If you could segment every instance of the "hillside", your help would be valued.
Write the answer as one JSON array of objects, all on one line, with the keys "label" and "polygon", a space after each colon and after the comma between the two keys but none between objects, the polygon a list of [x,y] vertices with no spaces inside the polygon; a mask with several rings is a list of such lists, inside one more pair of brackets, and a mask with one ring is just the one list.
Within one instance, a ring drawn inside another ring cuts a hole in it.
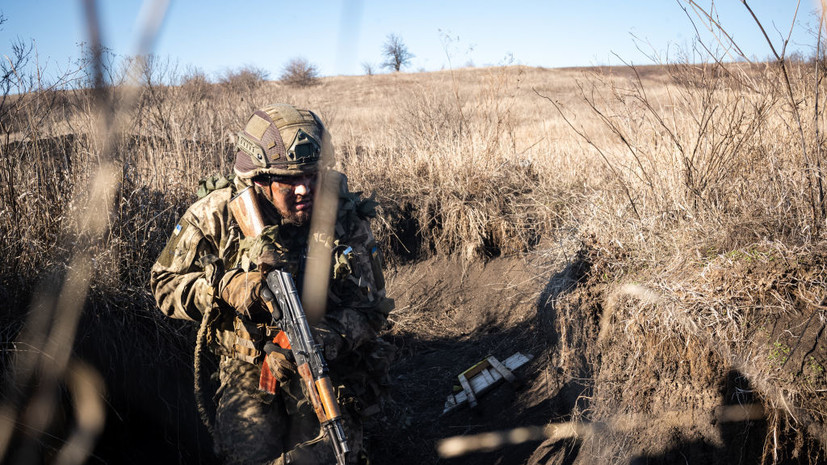
[{"label": "hillside", "polygon": [[[383,337],[397,347],[390,403],[367,431],[375,463],[576,464],[611,463],[824,463],[827,450],[824,328],[827,323],[825,220],[827,213],[822,184],[824,94],[805,66],[790,67],[791,87],[786,89],[778,65],[674,65],[647,68],[551,69],[513,67],[324,78],[313,88],[291,88],[275,82],[235,81],[215,85],[186,75],[167,77],[177,84],[111,88],[105,97],[115,111],[100,119],[92,91],[32,92],[3,102],[0,154],[0,296],[7,304],[2,315],[5,426],[0,429],[0,449],[10,463],[53,460],[67,444],[97,444],[87,463],[204,463],[212,460],[208,434],[199,424],[192,393],[194,325],[162,318],[147,290],[148,271],[204,176],[231,170],[233,135],[254,108],[280,101],[318,110],[334,137],[337,168],[347,174],[351,189],[376,193],[380,214],[373,224],[387,261],[388,292],[397,302]],[[458,374],[490,354],[502,360],[517,351],[534,356],[520,371],[522,387],[504,385],[480,399],[480,408],[439,415]],[[448,459],[437,457],[440,439],[533,426],[526,442]],[[87,411],[80,392],[92,392]],[[106,403],[93,401],[105,389]]]}]

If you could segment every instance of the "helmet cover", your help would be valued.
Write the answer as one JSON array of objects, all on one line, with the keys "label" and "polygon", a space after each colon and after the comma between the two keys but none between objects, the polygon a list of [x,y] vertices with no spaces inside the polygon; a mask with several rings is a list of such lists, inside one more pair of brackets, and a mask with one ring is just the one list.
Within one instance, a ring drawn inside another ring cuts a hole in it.
[{"label": "helmet cover", "polygon": [[237,149],[234,171],[241,178],[248,179],[264,174],[297,176],[317,171],[323,163],[327,167],[332,161],[333,152],[329,134],[316,114],[308,110],[299,109],[287,104],[272,104],[255,111],[242,131],[238,133],[236,145]]}]

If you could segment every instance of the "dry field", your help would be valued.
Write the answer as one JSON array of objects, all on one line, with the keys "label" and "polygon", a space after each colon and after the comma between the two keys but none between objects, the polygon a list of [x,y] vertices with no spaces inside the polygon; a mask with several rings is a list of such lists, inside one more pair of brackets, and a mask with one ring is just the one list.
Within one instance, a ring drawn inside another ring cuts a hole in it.
[{"label": "dry field", "polygon": [[[100,116],[93,92],[39,89],[0,102],[0,285],[4,388],[0,448],[10,463],[62,459],[99,439],[89,463],[155,461],[187,463],[210,462],[209,439],[198,427],[192,399],[191,347],[194,327],[161,318],[146,290],[148,271],[180,215],[192,201],[200,178],[232,167],[232,137],[255,107],[280,100],[319,111],[334,137],[338,168],[348,175],[351,189],[374,193],[382,208],[375,226],[388,260],[389,291],[398,303],[385,336],[399,348],[392,402],[369,432],[376,463],[437,463],[436,444],[441,437],[563,422],[577,426],[578,436],[535,441],[453,459],[451,463],[684,463],[823,463],[827,450],[825,348],[827,203],[823,191],[824,88],[815,64],[791,65],[789,88],[777,65],[675,65],[656,67],[589,69],[485,68],[422,73],[322,78],[317,86],[300,89],[238,76],[215,85],[160,61],[146,67],[141,87],[118,86],[104,95],[116,111]],[[497,390],[479,411],[438,416],[455,375],[489,353],[502,357],[517,349],[534,354],[522,390]],[[720,414],[744,405],[759,405],[760,415],[750,418]],[[101,183],[96,174],[102,165],[112,174]],[[88,283],[89,291],[73,294],[71,285]],[[105,390],[108,401],[102,407],[93,400]]]}]

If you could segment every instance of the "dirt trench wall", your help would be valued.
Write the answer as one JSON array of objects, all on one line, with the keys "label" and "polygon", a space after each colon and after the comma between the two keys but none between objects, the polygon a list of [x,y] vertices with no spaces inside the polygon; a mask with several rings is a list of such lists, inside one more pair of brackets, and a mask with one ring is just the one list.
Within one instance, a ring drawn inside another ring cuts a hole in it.
[{"label": "dirt trench wall", "polygon": [[[374,463],[500,464],[787,463],[823,463],[827,349],[824,344],[827,251],[771,251],[769,246],[678,268],[682,272],[657,281],[623,273],[613,252],[592,244],[577,254],[573,245],[548,248],[524,257],[501,257],[484,263],[431,259],[388,270],[388,289],[398,305],[391,316],[392,327],[382,335],[396,346],[398,358],[392,367],[392,398],[382,415],[365,424]],[[105,301],[90,305],[79,334],[75,353],[102,371],[110,393],[108,429],[100,439],[97,457],[120,463],[146,462],[144,443],[154,443],[155,458],[165,463],[210,463],[209,436],[200,426],[192,396],[192,327],[162,318],[144,293],[133,302]],[[535,357],[519,374],[525,380],[522,387],[503,385],[485,396],[478,410],[464,409],[442,416],[442,406],[456,379],[456,375],[488,355],[505,358],[517,350]],[[437,456],[436,445],[446,437],[569,422],[583,426],[579,437],[542,443],[532,442],[445,461]],[[749,405],[758,405],[760,415],[750,415]]]},{"label": "dirt trench wall", "polygon": [[[552,363],[558,367],[561,390],[568,388],[573,399],[570,419],[585,426],[585,434],[561,448],[559,440],[541,444],[528,462],[532,464],[679,463],[824,463],[824,403],[822,372],[824,318],[812,299],[825,293],[817,288],[824,270],[818,255],[788,252],[784,261],[779,255],[747,260],[716,259],[704,266],[683,268],[680,276],[665,277],[673,293],[666,292],[666,286],[629,284],[642,279],[613,279],[612,260],[602,249],[588,249],[582,257],[590,269],[575,289],[553,297],[540,314],[552,345]],[[751,292],[756,286],[764,292]]]}]

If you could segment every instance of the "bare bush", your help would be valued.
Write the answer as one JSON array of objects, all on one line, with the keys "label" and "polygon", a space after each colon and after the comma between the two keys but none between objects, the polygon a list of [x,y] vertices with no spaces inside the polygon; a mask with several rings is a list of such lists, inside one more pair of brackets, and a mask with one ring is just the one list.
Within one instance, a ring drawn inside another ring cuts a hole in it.
[{"label": "bare bush", "polygon": [[206,98],[211,92],[211,84],[206,74],[200,68],[190,68],[180,77],[180,84],[188,101],[197,102]]},{"label": "bare bush", "polygon": [[246,92],[257,89],[267,80],[269,73],[262,69],[251,65],[246,65],[239,69],[235,70],[227,70],[219,79],[219,83],[223,86],[230,92]]},{"label": "bare bush", "polygon": [[319,75],[317,67],[309,62],[308,60],[302,57],[296,57],[289,60],[284,66],[280,77],[280,81],[289,86],[298,87],[306,87],[318,84],[318,79]]},{"label": "bare bush", "polygon": [[12,54],[0,63],[0,119],[0,130],[5,136],[5,142],[8,143],[10,134],[20,129],[14,125],[18,122],[13,117],[19,110],[28,92],[34,90],[32,77],[25,74],[33,49],[32,44],[19,39],[12,43]]},{"label": "bare bush", "polygon": [[139,83],[141,87],[141,92],[137,107],[138,114],[136,118],[140,132],[146,124],[147,130],[172,142],[176,136],[172,116],[173,108],[176,103],[172,94],[177,90],[170,85],[179,80],[177,64],[168,58],[161,58],[155,55],[151,55],[144,57],[138,57],[141,73]]},{"label": "bare bush", "polygon": [[363,71],[365,75],[372,76],[375,74],[375,70],[373,64],[369,62],[363,62],[361,65]]}]

